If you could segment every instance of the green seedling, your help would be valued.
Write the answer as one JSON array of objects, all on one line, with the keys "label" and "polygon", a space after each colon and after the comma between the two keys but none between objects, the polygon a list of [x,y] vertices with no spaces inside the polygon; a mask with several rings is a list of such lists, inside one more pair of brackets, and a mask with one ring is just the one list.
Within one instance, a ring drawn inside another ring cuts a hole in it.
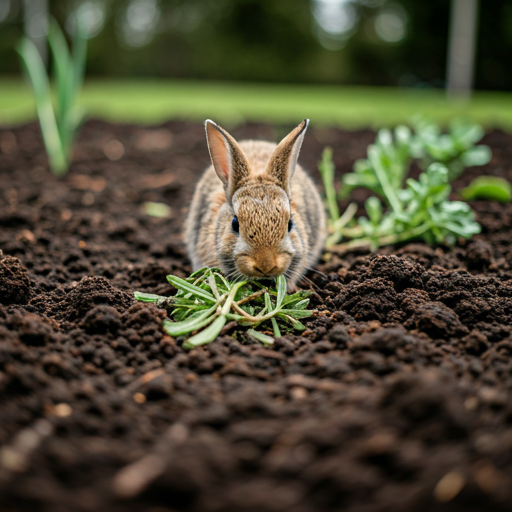
[{"label": "green seedling", "polygon": [[375,143],[368,147],[367,158],[356,161],[354,165],[354,172],[345,174],[342,179],[340,194],[341,199],[347,199],[353,189],[360,187],[368,189],[386,200],[393,200],[392,190],[400,191],[409,173],[411,161],[416,160],[425,171],[431,163],[442,163],[448,170],[449,182],[458,177],[465,167],[484,165],[489,162],[492,155],[489,147],[484,145],[475,145],[483,136],[483,129],[478,125],[457,121],[451,123],[448,134],[442,134],[440,127],[424,119],[415,120],[414,132],[402,125],[395,128],[394,133],[387,129],[382,129],[378,132]]},{"label": "green seedling", "polygon": [[[468,238],[481,231],[480,225],[474,221],[474,213],[467,203],[448,200],[451,189],[448,170],[444,165],[437,163],[431,164],[426,171],[420,174],[418,181],[410,178],[406,180],[406,188],[395,188],[398,181],[393,182],[387,171],[389,167],[384,166],[382,161],[377,160],[377,153],[373,161],[377,183],[373,189],[378,189],[384,198],[385,204],[376,196],[369,197],[365,203],[366,217],[361,217],[356,221],[348,217],[355,215],[355,210],[350,205],[351,211],[341,227],[337,230],[337,219],[329,219],[329,228],[330,234],[327,241],[327,250],[344,250],[360,247],[367,247],[373,250],[381,246],[418,239],[431,243],[455,243],[457,237]],[[339,245],[342,238],[349,238],[348,242]],[[334,187],[333,183],[323,183],[327,187]]]},{"label": "green seedling", "polygon": [[[355,161],[354,172],[343,175],[339,197],[346,200],[354,188],[366,188],[376,195],[369,198],[365,204],[366,216],[353,220],[358,208],[354,202],[350,204],[340,217],[337,201],[331,148],[325,148],[319,168],[326,192],[326,204],[328,212],[328,234],[326,248],[368,247],[375,249],[379,246],[416,239],[434,243],[454,243],[457,237],[468,238],[480,231],[480,226],[474,221],[474,214],[466,203],[447,200],[451,189],[449,183],[467,166],[483,165],[489,162],[492,154],[487,146],[475,145],[482,137],[484,132],[480,126],[459,121],[451,123],[448,134],[442,134],[438,126],[421,118],[415,122],[414,131],[403,125],[397,127],[392,131],[383,128],[378,132],[375,143],[368,147],[367,158]],[[407,178],[412,160],[416,160],[424,170],[418,181]],[[495,182],[493,187],[486,187],[487,193],[506,198],[503,183],[500,190]],[[341,245],[336,245],[347,238],[348,242]]]},{"label": "green seedling", "polygon": [[479,199],[488,200],[506,203],[511,201],[512,197],[512,186],[508,181],[500,177],[488,176],[479,176],[473,180],[469,186],[461,190],[460,194],[464,200],[469,201]]},{"label": "green seedling", "polygon": [[342,199],[347,199],[353,189],[360,187],[369,189],[382,197],[391,196],[389,189],[397,190],[401,188],[408,173],[411,160],[411,142],[413,137],[411,131],[408,127],[402,125],[395,128],[394,133],[385,128],[378,132],[375,143],[370,145],[367,150],[367,158],[356,161],[354,165],[354,172],[345,174],[342,179],[342,187],[339,193]]},{"label": "green seedling", "polygon": [[51,170],[57,177],[65,175],[71,162],[75,141],[80,127],[84,118],[84,110],[77,105],[77,99],[82,87],[86,60],[87,46],[87,41],[80,23],[76,24],[72,55],[70,52],[63,33],[56,21],[52,19],[48,33],[48,41],[53,59],[54,77],[54,84],[56,91],[56,105],[53,104],[50,83],[44,64],[34,43],[25,36],[18,45],[17,50],[21,57],[21,61],[33,88],[37,112]]},{"label": "green seedling", "polygon": [[328,227],[329,235],[325,245],[328,247],[336,243],[343,237],[343,230],[347,224],[351,221],[357,210],[357,204],[351,203],[346,210],[343,215],[340,216],[334,179],[334,171],[335,167],[332,158],[332,148],[326,147],[323,152],[321,160],[319,164],[319,171],[323,181],[326,197],[325,201],[328,213]]},{"label": "green seedling", "polygon": [[[309,291],[302,291],[286,296],[286,281],[283,275],[276,279],[276,288],[267,288],[257,281],[228,282],[218,268],[204,268],[195,272],[186,280],[175,276],[167,276],[168,281],[178,290],[175,296],[167,297],[139,292],[135,292],[135,297],[138,301],[154,303],[169,310],[173,320],[164,320],[164,330],[173,337],[188,336],[182,346],[190,349],[212,342],[220,333],[228,321],[233,321],[241,327],[249,327],[246,333],[249,337],[269,347],[274,343],[274,337],[280,337],[282,331],[297,330],[304,330],[305,326],[299,321],[312,315],[313,311],[306,309],[309,303]],[[265,328],[275,336],[273,337],[255,328]]]},{"label": "green seedling", "polygon": [[492,155],[490,148],[485,145],[475,145],[483,138],[484,132],[482,126],[460,120],[454,120],[450,125],[447,133],[443,134],[439,126],[424,118],[419,118],[414,122],[415,136],[411,138],[409,154],[419,160],[421,165],[425,170],[431,163],[438,162],[444,164],[449,172],[449,180],[451,181],[458,177],[466,167],[486,165],[490,160]]}]

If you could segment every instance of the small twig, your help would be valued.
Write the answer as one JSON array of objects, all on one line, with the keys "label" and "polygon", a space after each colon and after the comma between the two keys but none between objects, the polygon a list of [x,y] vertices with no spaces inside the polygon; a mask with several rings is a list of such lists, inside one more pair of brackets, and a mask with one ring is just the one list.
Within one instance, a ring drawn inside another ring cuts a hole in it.
[{"label": "small twig", "polygon": [[[379,246],[391,245],[415,238],[428,231],[431,227],[431,223],[426,223],[404,233],[387,235],[377,238],[377,242]],[[337,253],[346,253],[348,250],[366,248],[370,249],[375,241],[374,239],[364,238],[362,239],[355,239],[343,244],[337,244],[329,247],[329,251]]]},{"label": "small twig", "polygon": [[233,309],[239,314],[244,317],[249,321],[253,322],[257,321],[257,317],[255,317],[251,315],[244,310],[238,306],[238,304],[234,302],[232,305]]},{"label": "small twig", "polygon": [[239,301],[235,302],[234,304],[240,305],[245,303],[256,298],[257,298],[262,295],[265,291],[266,290],[262,289],[244,298]]}]

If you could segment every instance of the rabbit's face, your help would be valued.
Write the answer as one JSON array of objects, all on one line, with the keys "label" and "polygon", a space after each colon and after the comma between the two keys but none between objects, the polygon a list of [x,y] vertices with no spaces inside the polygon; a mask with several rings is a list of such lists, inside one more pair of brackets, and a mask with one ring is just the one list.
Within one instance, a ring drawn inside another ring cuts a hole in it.
[{"label": "rabbit's face", "polygon": [[294,229],[293,220],[290,215],[290,205],[288,197],[282,188],[267,184],[255,184],[241,188],[234,196],[232,206],[234,213],[229,230],[226,231],[232,251],[231,260],[234,264],[234,272],[253,278],[274,277],[288,272],[295,259],[301,259],[297,248],[300,244],[300,239]]}]

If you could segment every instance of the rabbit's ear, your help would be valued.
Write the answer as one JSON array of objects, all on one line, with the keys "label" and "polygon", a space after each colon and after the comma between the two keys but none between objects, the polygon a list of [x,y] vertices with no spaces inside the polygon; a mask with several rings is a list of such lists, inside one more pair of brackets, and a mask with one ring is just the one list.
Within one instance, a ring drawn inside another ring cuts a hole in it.
[{"label": "rabbit's ear", "polygon": [[229,204],[233,194],[239,187],[243,180],[249,176],[250,170],[247,160],[242,150],[232,136],[226,131],[211,120],[206,120],[205,124],[208,146],[213,165],[218,176],[221,180],[225,188],[226,198]]},{"label": "rabbit's ear", "polygon": [[290,197],[291,191],[291,179],[295,170],[296,165],[299,153],[309,121],[310,120],[306,119],[287,135],[279,144],[275,150],[271,158],[267,168],[267,173],[278,181],[280,185]]}]

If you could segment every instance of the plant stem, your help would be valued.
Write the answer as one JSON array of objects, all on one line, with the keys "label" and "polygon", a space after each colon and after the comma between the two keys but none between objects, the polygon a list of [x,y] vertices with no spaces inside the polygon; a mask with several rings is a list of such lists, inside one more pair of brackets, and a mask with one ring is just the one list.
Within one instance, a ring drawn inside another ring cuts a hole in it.
[{"label": "plant stem", "polygon": [[246,280],[235,284],[230,291],[228,296],[224,304],[221,309],[220,314],[224,315],[228,314],[233,304],[236,293],[240,287],[246,284]]},{"label": "plant stem", "polygon": [[258,291],[236,302],[233,303],[239,305],[240,305],[245,303],[258,297],[262,295],[265,291],[266,290],[262,289]]},{"label": "plant stem", "polygon": [[[391,245],[415,238],[427,232],[432,226],[431,222],[428,222],[410,230],[397,234],[386,235],[378,238],[377,241],[379,246]],[[328,248],[331,252],[345,252],[348,250],[358,248],[371,248],[376,239],[370,238],[354,239],[347,243],[334,245]]]},{"label": "plant stem", "polygon": [[334,221],[340,218],[339,211],[334,184],[334,165],[332,161],[332,150],[330,147],[326,147],[323,152],[321,161],[319,166],[319,170],[322,178],[326,195],[326,200],[331,220]]},{"label": "plant stem", "polygon": [[330,228],[333,232],[327,239],[326,243],[326,247],[336,244],[343,235],[343,228],[352,220],[354,216],[357,211],[358,207],[356,203],[350,203],[345,211],[341,217],[340,217],[331,224]]},{"label": "plant stem", "polygon": [[391,185],[386,172],[380,162],[378,152],[375,147],[370,147],[368,151],[368,157],[374,169],[383,191],[393,211],[396,215],[400,215],[402,212],[402,207],[394,189]]}]

